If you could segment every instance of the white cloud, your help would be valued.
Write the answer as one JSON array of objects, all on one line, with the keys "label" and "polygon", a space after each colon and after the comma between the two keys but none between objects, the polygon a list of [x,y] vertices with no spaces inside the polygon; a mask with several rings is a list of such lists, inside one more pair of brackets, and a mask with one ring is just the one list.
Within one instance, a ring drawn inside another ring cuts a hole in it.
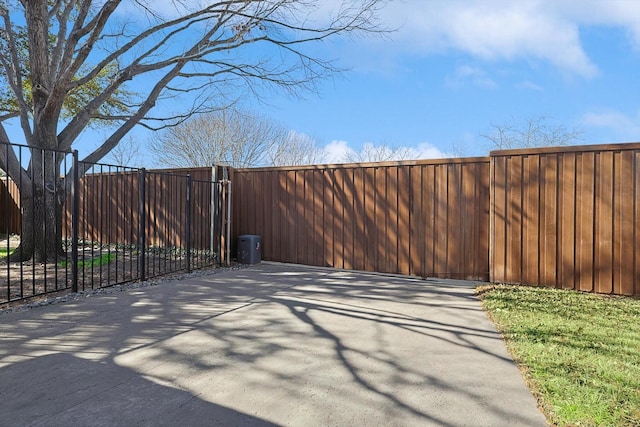
[{"label": "white cloud", "polygon": [[326,161],[328,163],[343,163],[346,155],[351,149],[346,141],[334,140],[325,146],[324,149]]},{"label": "white cloud", "polygon": [[558,15],[574,20],[582,25],[605,26],[621,27],[626,31],[630,41],[636,49],[640,49],[640,9],[636,0],[581,0],[580,2],[568,1],[558,1],[553,3]]},{"label": "white cloud", "polygon": [[416,157],[423,159],[427,159],[444,158],[449,156],[448,153],[443,152],[433,145],[427,142],[424,142],[417,145],[416,150],[418,156]]},{"label": "white cloud", "polygon": [[606,128],[612,130],[615,135],[625,141],[640,141],[640,112],[634,116],[630,116],[621,112],[614,110],[602,110],[604,111],[591,112],[584,114],[581,121],[585,126]]},{"label": "white cloud", "polygon": [[[376,149],[381,147],[398,153],[402,153],[403,159],[432,159],[450,157],[450,154],[443,152],[433,145],[427,142],[423,142],[413,146],[388,146],[384,144],[380,144],[364,143],[363,147],[368,145],[372,148]],[[345,163],[346,153],[355,153],[360,150],[352,147],[348,142],[341,140],[334,140],[325,146],[324,150],[326,162],[331,164],[338,163]]]},{"label": "white cloud", "polygon": [[494,80],[487,76],[483,69],[466,65],[464,66],[460,66],[455,70],[455,74],[446,78],[445,82],[449,87],[458,88],[463,86],[468,82],[474,85],[482,88],[491,89],[496,88],[497,84]]},{"label": "white cloud", "polygon": [[583,48],[579,29],[589,26],[602,26],[623,28],[628,34],[631,42],[640,50],[640,9],[636,0],[583,0],[579,1],[517,0],[453,0],[441,1],[407,0],[399,2],[391,2],[381,13],[382,20],[390,27],[401,27],[399,31],[391,35],[404,52],[414,55],[458,51],[479,59],[489,61],[520,60],[546,62],[568,74],[577,75],[589,78],[598,74],[598,69]]},{"label": "white cloud", "polygon": [[533,82],[527,80],[520,83],[516,86],[522,89],[532,90],[535,91],[540,92],[545,91],[543,87]]}]

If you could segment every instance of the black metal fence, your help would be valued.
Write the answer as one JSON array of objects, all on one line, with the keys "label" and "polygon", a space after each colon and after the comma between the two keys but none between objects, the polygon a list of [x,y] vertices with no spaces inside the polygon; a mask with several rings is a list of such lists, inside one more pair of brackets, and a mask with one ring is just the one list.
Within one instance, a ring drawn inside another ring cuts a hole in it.
[{"label": "black metal fence", "polygon": [[[154,171],[107,164],[88,164],[78,161],[77,152],[34,149],[23,145],[0,144],[0,153],[0,220],[0,304],[64,290],[81,291],[148,279],[153,277],[217,265],[228,260],[224,242],[225,205],[228,201],[228,180],[216,180],[212,169],[201,169],[188,174],[177,171]],[[11,167],[10,161],[16,162],[25,170],[21,173]],[[55,176],[38,172],[52,170]]]}]

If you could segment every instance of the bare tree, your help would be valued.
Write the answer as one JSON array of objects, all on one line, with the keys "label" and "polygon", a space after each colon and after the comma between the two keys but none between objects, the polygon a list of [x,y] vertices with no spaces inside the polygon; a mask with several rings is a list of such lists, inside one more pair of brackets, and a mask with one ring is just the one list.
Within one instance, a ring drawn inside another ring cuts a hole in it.
[{"label": "bare tree", "polygon": [[163,166],[180,167],[193,167],[210,166],[214,164],[226,164],[237,168],[263,165],[267,161],[268,153],[275,147],[283,145],[287,138],[287,130],[268,119],[255,114],[229,109],[216,112],[200,115],[162,132],[159,138],[148,143],[150,150],[154,153],[157,163]]},{"label": "bare tree", "polygon": [[450,144],[449,148],[446,153],[447,157],[458,158],[463,158],[469,156],[468,151],[468,147],[465,143],[461,142],[454,142]]},{"label": "bare tree", "polygon": [[393,147],[384,144],[376,145],[369,143],[365,143],[359,152],[352,150],[347,151],[344,156],[344,161],[354,163],[375,162],[379,162],[399,160],[407,160],[419,158],[419,154],[416,150],[409,147]]},{"label": "bare tree", "polygon": [[489,141],[491,149],[502,150],[520,148],[530,148],[550,146],[560,146],[569,145],[575,143],[581,139],[583,133],[581,130],[574,128],[569,129],[562,125],[550,123],[551,119],[545,116],[538,116],[528,120],[523,124],[518,124],[513,120],[509,123],[502,125],[492,124],[490,133],[481,135],[484,139]]},{"label": "bare tree", "polygon": [[108,159],[115,164],[119,166],[123,166],[140,167],[142,162],[140,150],[140,142],[131,136],[130,135],[119,142],[119,144],[112,149],[108,155]]},{"label": "bare tree", "polygon": [[268,153],[268,163],[272,166],[283,166],[310,165],[323,163],[326,159],[326,155],[323,149],[317,146],[316,140],[308,135],[293,131],[289,131],[286,137],[282,142],[275,145]]},{"label": "bare tree", "polygon": [[[340,70],[330,58],[317,57],[309,48],[311,44],[341,35],[382,33],[374,21],[385,0],[357,0],[338,2],[337,8],[329,12],[325,0],[225,0],[202,2],[134,0],[0,0],[0,142],[9,142],[5,122],[12,120],[19,122],[26,144],[37,149],[71,150],[86,127],[99,124],[110,128],[110,135],[82,160],[90,163],[103,159],[137,124],[153,129],[175,125],[196,113],[205,112],[230,104],[243,93],[260,95],[262,89],[276,87],[291,93],[312,89],[316,81]],[[54,161],[44,163],[40,154],[33,155],[28,166],[23,167],[12,151],[0,150],[0,165],[20,186],[23,205],[23,228],[20,247],[14,251],[11,260],[24,260],[34,254],[37,260],[53,259],[62,252],[61,223],[65,186],[71,182],[60,177],[61,156],[54,156]],[[42,197],[45,182],[49,191],[54,191],[58,197]]]}]

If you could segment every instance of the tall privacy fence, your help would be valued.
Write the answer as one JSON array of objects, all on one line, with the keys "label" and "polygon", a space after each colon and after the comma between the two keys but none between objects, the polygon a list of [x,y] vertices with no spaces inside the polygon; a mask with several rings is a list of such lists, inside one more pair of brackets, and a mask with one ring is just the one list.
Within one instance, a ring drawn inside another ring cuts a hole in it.
[{"label": "tall privacy fence", "polygon": [[491,281],[509,282],[543,285],[595,292],[628,295],[640,295],[640,172],[640,144],[572,147],[552,149],[500,151],[491,153],[491,249],[490,253]]},{"label": "tall privacy fence", "polygon": [[487,158],[393,163],[359,164],[292,168],[234,169],[232,176],[235,188],[233,225],[235,233],[261,234],[263,258],[270,260],[349,269],[466,279],[489,280],[488,251],[489,191],[488,181],[490,164]]},{"label": "tall privacy fence", "polygon": [[234,187],[232,235],[257,234],[262,236],[262,258],[268,260],[429,277],[452,278],[551,286],[595,292],[640,296],[640,170],[640,144],[568,147],[491,152],[490,157],[480,158],[282,168],[238,169],[231,172]]},{"label": "tall privacy fence", "polygon": [[[640,296],[640,144],[611,145],[499,151],[480,158],[231,170],[229,178],[221,168],[148,171],[109,165],[80,165],[88,173],[75,181],[70,173],[77,162],[68,152],[59,167],[65,190],[60,220],[64,252],[62,261],[0,264],[0,302],[70,287],[98,287],[228,261],[230,244],[241,234],[260,234],[264,260],[421,276],[542,285],[613,294]],[[26,207],[22,193],[16,189],[25,184],[0,176],[0,253],[13,251],[18,240],[10,236],[19,233]],[[24,162],[29,154],[27,147],[12,146]],[[235,183],[231,211],[230,180]],[[32,186],[46,188],[47,182],[31,182]]]},{"label": "tall privacy fence", "polygon": [[[228,226],[230,207],[230,185],[224,168],[205,168],[193,170],[166,170],[156,171],[103,164],[88,164],[78,161],[77,154],[48,150],[35,150],[25,146],[2,144],[4,159],[12,158],[25,166],[37,155],[40,173],[33,172],[13,178],[0,177],[0,272],[0,303],[17,300],[66,289],[77,291],[102,287],[220,264],[229,260]],[[22,251],[24,260],[6,259],[7,255],[14,258]],[[24,241],[33,241],[32,245],[24,245]]]}]

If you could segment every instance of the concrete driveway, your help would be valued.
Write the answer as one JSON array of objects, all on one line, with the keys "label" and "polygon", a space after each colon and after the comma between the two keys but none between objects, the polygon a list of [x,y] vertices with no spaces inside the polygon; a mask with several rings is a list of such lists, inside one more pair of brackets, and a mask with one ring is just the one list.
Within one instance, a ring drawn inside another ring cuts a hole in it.
[{"label": "concrete driveway", "polygon": [[156,426],[163,425],[202,426],[220,425],[355,426],[544,426],[545,420],[500,338],[473,295],[474,283],[397,277],[269,263],[263,263],[253,267],[88,298],[0,316],[0,426]]}]

